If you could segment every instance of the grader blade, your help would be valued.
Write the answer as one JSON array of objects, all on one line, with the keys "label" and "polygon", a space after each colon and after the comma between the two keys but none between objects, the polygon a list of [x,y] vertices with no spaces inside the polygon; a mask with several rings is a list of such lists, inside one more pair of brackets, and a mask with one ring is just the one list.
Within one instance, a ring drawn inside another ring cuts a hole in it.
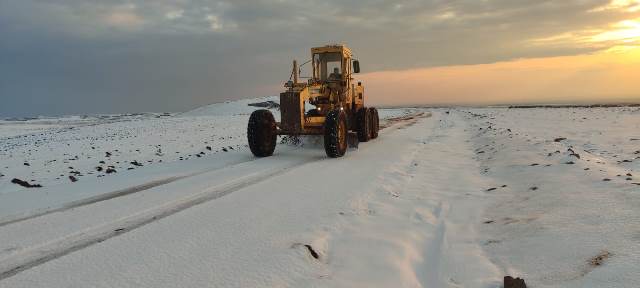
[{"label": "grader blade", "polygon": [[359,143],[358,135],[357,132],[351,131],[349,131],[347,137],[347,141],[349,148],[358,149]]}]

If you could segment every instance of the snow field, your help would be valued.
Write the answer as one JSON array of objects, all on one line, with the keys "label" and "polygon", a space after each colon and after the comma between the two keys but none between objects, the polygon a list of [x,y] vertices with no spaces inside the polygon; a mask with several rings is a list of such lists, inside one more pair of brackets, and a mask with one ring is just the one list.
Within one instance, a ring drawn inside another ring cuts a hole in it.
[{"label": "snow field", "polygon": [[[19,188],[14,184],[0,187],[0,197],[0,287],[393,287],[500,287],[503,275],[522,276],[530,287],[640,287],[640,211],[640,182],[636,174],[640,164],[640,109],[631,107],[509,109],[505,108],[385,109],[380,112],[385,127],[380,137],[349,151],[343,159],[326,159],[321,143],[307,138],[302,145],[277,145],[275,156],[256,160],[243,145],[246,121],[253,108],[245,101],[216,104],[166,118],[139,117],[126,123],[118,121],[93,125],[96,135],[118,128],[138,137],[111,137],[114,147],[129,147],[130,152],[110,156],[121,163],[131,155],[147,155],[154,162],[101,177],[83,172],[78,182],[61,183],[36,165],[5,170],[14,177],[27,170],[47,184],[42,188]],[[0,147],[6,147],[1,157],[48,146],[52,158],[65,156],[66,147],[40,138],[38,143],[3,137]],[[79,156],[103,157],[103,151],[93,152],[81,125],[71,130],[44,129],[67,139]],[[157,132],[164,135],[157,140],[175,139],[168,149],[180,149],[183,160],[157,157],[152,150],[135,149]],[[228,151],[198,153],[212,132]]]}]

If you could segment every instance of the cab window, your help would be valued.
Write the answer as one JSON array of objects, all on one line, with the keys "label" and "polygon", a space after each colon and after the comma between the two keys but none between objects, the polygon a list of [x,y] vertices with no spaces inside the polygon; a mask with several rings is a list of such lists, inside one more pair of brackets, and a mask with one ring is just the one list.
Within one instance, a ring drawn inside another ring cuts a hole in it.
[{"label": "cab window", "polygon": [[340,79],[342,76],[342,57],[341,53],[319,53],[314,55],[313,59],[314,67],[314,78],[319,79],[324,81],[328,79],[335,78]]}]

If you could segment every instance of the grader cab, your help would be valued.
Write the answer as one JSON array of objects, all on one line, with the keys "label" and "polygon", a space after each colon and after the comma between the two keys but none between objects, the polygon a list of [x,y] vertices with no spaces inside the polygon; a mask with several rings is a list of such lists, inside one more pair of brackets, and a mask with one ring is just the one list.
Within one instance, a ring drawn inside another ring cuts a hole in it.
[{"label": "grader cab", "polygon": [[[311,64],[312,75],[304,82],[299,82],[299,67],[294,59],[291,79],[285,85],[286,90],[280,94],[280,105],[281,121],[277,123],[271,112],[265,109],[255,111],[251,114],[248,125],[247,134],[250,149],[255,156],[262,157],[271,156],[275,148],[277,135],[323,135],[326,154],[333,158],[344,156],[348,142],[365,142],[378,137],[379,119],[377,109],[365,107],[364,98],[364,88],[360,82],[355,82],[353,75],[360,72],[359,61],[354,59],[351,50],[343,45],[328,45],[311,49],[311,60],[305,62]],[[305,103],[309,103],[315,108],[305,112]]]}]

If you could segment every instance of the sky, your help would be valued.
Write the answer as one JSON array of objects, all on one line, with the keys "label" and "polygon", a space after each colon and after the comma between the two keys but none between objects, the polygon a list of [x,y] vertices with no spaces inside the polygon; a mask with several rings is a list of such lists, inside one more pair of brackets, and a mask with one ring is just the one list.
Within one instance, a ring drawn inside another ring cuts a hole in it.
[{"label": "sky", "polygon": [[351,47],[360,62],[367,100],[370,105],[447,104],[471,105],[525,103],[640,102],[640,47],[640,0],[458,0],[454,1],[254,0],[219,1],[189,0],[124,1],[72,0],[1,0],[0,5],[0,117],[73,114],[184,111],[210,103],[278,94],[289,77],[292,58],[303,61],[309,58],[309,48],[330,43],[343,43]]}]

